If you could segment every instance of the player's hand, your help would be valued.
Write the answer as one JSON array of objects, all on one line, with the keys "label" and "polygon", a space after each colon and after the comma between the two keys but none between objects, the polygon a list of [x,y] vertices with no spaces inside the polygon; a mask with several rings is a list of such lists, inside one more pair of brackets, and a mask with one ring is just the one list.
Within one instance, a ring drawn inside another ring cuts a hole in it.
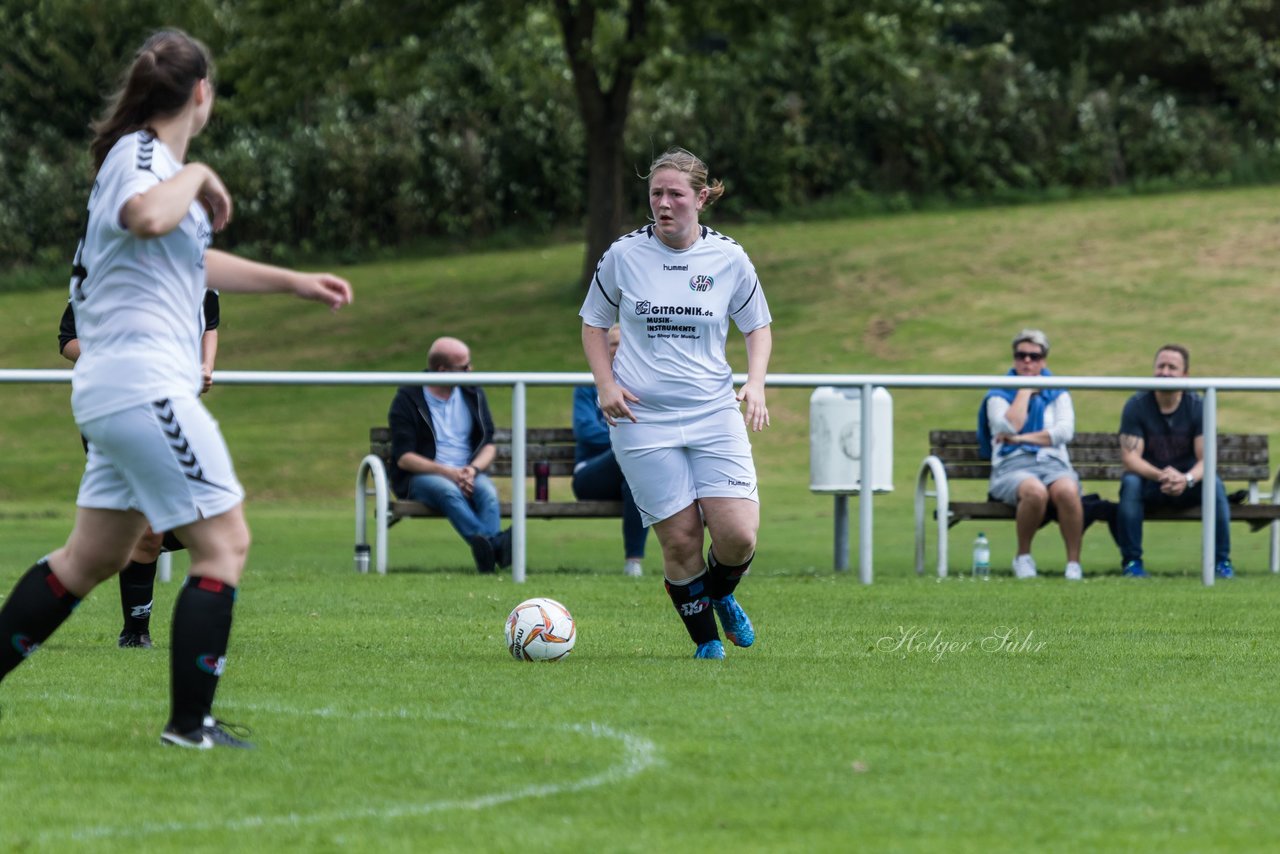
[{"label": "player's hand", "polygon": [[765,398],[765,393],[763,383],[749,381],[743,385],[735,397],[740,403],[745,401],[744,421],[753,432],[758,432],[771,425]]},{"label": "player's hand", "polygon": [[220,178],[213,169],[206,166],[204,179],[196,196],[208,212],[214,232],[221,232],[232,218],[233,207],[232,198]]},{"label": "player's hand", "polygon": [[211,388],[213,384],[213,367],[201,365],[201,380],[202,378],[200,393],[202,395],[208,392]]},{"label": "player's hand", "polygon": [[624,418],[629,420],[633,423],[637,421],[628,404],[630,402],[639,402],[639,398],[629,391],[614,383],[610,383],[605,387],[598,387],[598,398],[601,409],[607,423],[611,426],[616,426],[618,420]]},{"label": "player's hand", "polygon": [[353,289],[346,280],[328,273],[300,273],[295,293],[300,298],[325,303],[333,312],[344,306],[353,302]]}]

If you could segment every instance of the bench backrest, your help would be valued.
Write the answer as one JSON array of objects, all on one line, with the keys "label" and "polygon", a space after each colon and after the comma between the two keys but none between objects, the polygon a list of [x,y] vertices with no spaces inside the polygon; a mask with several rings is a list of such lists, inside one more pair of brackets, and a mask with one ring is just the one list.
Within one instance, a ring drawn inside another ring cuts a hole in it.
[{"label": "bench backrest", "polygon": [[[1217,437],[1217,475],[1221,480],[1267,482],[1270,478],[1268,436],[1260,434],[1233,434],[1219,433]],[[1119,481],[1125,472],[1121,457],[1117,433],[1078,433],[1068,445],[1071,462],[1082,480]],[[930,432],[930,453],[941,460],[949,478],[988,480],[991,470],[991,461],[980,459],[976,431],[936,430]]]},{"label": "bench backrest", "polygon": [[[542,462],[548,463],[550,476],[572,476],[576,443],[571,428],[528,428],[526,432],[526,474],[531,477],[535,475],[534,464]],[[494,476],[511,477],[511,428],[496,428],[494,440],[497,453],[495,460],[488,473]],[[391,443],[390,428],[386,426],[375,426],[370,429],[370,452],[380,457],[389,470],[390,465]]]}]

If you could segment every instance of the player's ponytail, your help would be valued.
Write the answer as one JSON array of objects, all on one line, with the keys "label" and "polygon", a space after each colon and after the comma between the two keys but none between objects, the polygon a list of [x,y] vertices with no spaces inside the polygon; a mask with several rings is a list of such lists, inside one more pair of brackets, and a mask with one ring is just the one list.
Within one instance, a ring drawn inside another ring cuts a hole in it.
[{"label": "player's ponytail", "polygon": [[113,145],[123,136],[146,127],[153,118],[171,115],[181,110],[189,100],[195,86],[201,79],[212,78],[213,66],[210,53],[202,43],[179,30],[165,30],[154,33],[138,50],[117,91],[110,96],[103,116],[90,125],[95,134],[91,146],[95,174],[101,167]]}]

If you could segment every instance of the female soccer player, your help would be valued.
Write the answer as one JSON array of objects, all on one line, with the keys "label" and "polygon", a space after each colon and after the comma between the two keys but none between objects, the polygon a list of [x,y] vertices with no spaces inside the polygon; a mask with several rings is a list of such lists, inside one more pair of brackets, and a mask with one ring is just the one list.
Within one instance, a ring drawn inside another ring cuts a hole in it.
[{"label": "female soccer player", "polygon": [[[732,594],[754,556],[759,522],[758,487],[745,423],[757,432],[770,424],[763,386],[772,347],[769,309],[751,260],[735,241],[699,223],[699,213],[725,192],[721,181],[708,185],[708,167],[690,152],[675,147],[654,160],[647,177],[653,223],[618,239],[604,254],[582,309],[584,350],[595,380],[600,405],[610,425],[612,445],[646,524],[653,527],[662,548],[667,592],[697,648],[695,658],[724,658],[713,609],[731,642],[743,648],[754,643],[754,627]],[[730,318],[745,335],[749,378],[735,396],[725,346]],[[621,324],[623,345],[612,363],[606,333],[616,318]],[[703,563],[704,522],[712,540]]]},{"label": "female soccer player", "polygon": [[337,308],[352,301],[351,285],[334,275],[302,273],[240,259],[207,247],[232,216],[232,199],[216,173],[206,165],[186,161],[188,144],[207,125],[214,100],[212,63],[207,48],[182,31],[158,31],[143,44],[95,131],[91,148],[97,172],[89,198],[87,227],[75,257],[70,289],[82,350],[73,372],[72,411],[90,449],[77,500],[77,517],[66,545],[36,562],[19,580],[0,610],[0,680],[43,643],[95,586],[120,570],[149,522],[154,531],[174,531],[191,553],[190,573],[175,603],[171,640],[171,714],[160,743],[198,749],[252,746],[228,732],[212,715],[213,697],[225,664],[234,603],[250,540],[242,508],[243,492],[215,421],[199,400],[201,305],[206,288],[245,293],[287,292]]}]

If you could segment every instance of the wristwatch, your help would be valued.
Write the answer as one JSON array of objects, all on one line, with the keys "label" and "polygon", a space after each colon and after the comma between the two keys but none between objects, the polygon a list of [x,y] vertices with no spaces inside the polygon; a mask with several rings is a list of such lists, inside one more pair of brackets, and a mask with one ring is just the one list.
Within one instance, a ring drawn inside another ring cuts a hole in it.
[{"label": "wristwatch", "polygon": [[1191,474],[1187,473],[1185,477],[1186,481],[1186,488],[1190,489],[1190,488],[1194,486],[1195,481],[1195,477]]}]

